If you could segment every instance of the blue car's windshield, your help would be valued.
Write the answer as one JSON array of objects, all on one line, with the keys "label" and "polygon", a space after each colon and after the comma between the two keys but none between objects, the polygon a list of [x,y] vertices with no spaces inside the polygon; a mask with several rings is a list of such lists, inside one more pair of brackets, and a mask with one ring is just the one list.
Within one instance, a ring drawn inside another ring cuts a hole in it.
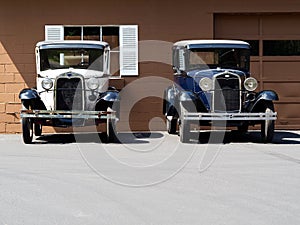
[{"label": "blue car's windshield", "polygon": [[187,70],[202,69],[211,69],[218,68],[236,69],[244,71],[249,71],[249,66],[250,52],[248,49],[234,48],[203,48],[199,49],[190,49],[187,55]]}]

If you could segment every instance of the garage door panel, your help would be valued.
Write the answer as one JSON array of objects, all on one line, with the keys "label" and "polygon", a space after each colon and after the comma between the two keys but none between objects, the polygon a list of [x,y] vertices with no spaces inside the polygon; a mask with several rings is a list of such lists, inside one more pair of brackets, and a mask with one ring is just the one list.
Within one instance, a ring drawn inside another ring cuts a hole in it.
[{"label": "garage door panel", "polygon": [[277,128],[282,129],[300,129],[300,76],[299,72],[300,64],[300,57],[293,51],[288,51],[287,46],[279,50],[275,45],[268,50],[275,54],[268,54],[264,55],[264,44],[269,40],[300,40],[300,31],[299,27],[300,21],[300,13],[294,14],[264,14],[259,15],[249,14],[219,14],[215,15],[215,39],[228,39],[255,40],[259,41],[259,54],[251,57],[251,75],[258,79],[260,86],[264,89],[275,90],[279,95],[280,100],[275,103],[275,108],[278,113],[278,119],[276,123]]},{"label": "garage door panel", "polygon": [[300,104],[298,103],[292,103],[290,104],[277,104],[276,109],[278,114],[281,118],[285,118],[288,122],[289,119],[295,119],[299,118],[299,112]]},{"label": "garage door panel", "polygon": [[288,61],[282,62],[277,62],[279,61],[275,62],[264,62],[263,65],[263,77],[264,79],[277,80],[300,80],[299,71],[300,62],[286,62]]},{"label": "garage door panel", "polygon": [[260,63],[257,61],[251,61],[250,68],[251,75],[257,79],[259,79],[260,69]]},{"label": "garage door panel", "polygon": [[300,120],[299,118],[293,119],[284,120],[286,119],[284,117],[282,120],[278,121],[276,121],[275,126],[277,130],[284,129],[299,129]]},{"label": "garage door panel", "polygon": [[[280,100],[285,100],[296,101],[300,100],[299,94],[300,86],[300,82],[290,83],[291,82],[270,83],[266,83],[265,81],[264,85],[264,89],[272,90],[276,90],[280,98]],[[283,98],[285,99],[282,99]],[[300,109],[299,110],[300,112]]]},{"label": "garage door panel", "polygon": [[289,36],[292,37],[296,36],[300,37],[300,29],[298,29],[299,25],[300,17],[299,15],[295,15],[289,14],[291,15],[286,15],[278,14],[280,15],[276,15],[264,16],[262,18],[263,24],[262,35],[267,36],[271,36],[274,38],[276,37],[286,39],[288,35]]},{"label": "garage door panel", "polygon": [[221,15],[221,19],[220,17],[219,19],[217,14],[215,20],[216,21],[215,26],[215,37],[223,36],[221,37],[224,38],[231,39],[235,39],[238,37],[245,37],[255,39],[258,37],[259,33],[258,25],[259,23],[259,18],[258,16],[254,16],[252,17],[240,15],[238,21],[235,16],[229,15]]}]

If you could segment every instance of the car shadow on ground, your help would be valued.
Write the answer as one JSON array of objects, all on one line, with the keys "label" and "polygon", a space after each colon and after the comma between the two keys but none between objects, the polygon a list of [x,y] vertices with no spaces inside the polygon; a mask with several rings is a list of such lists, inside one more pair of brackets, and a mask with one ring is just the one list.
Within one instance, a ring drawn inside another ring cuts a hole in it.
[{"label": "car shadow on ground", "polygon": [[[239,132],[235,130],[231,131],[201,131],[201,132],[194,135],[194,142],[203,143],[207,144],[208,143],[221,143],[225,144],[234,143],[262,143],[260,131],[250,131],[244,134]],[[295,132],[289,131],[276,131],[273,139],[272,144],[300,144],[300,135]]]},{"label": "car shadow on ground", "polygon": [[[57,133],[55,134],[45,134],[39,137],[36,137],[34,141],[33,140],[33,144],[58,144],[81,143],[97,143],[110,144],[105,142],[105,134],[89,133],[75,133],[77,134],[69,133]],[[120,132],[117,136],[117,140],[113,143],[116,144],[145,144],[150,143],[150,140],[164,137],[164,134],[160,132],[145,132],[125,133]]]},{"label": "car shadow on ground", "polygon": [[[233,130],[234,131],[202,131],[199,133],[195,133],[191,139],[191,143],[205,144],[212,143],[221,143],[225,144],[234,143],[261,143],[260,131],[250,131],[246,134],[242,134],[237,131]],[[57,144],[80,143],[100,143],[110,144],[105,142],[104,134],[90,133],[80,133],[76,134],[68,133],[61,134],[46,134],[36,138],[33,142],[35,144]],[[113,143],[116,144],[147,144],[151,143],[151,140],[154,139],[162,138],[166,135],[170,135],[165,132],[137,132],[133,133],[123,132],[119,132],[118,135],[118,140]],[[300,144],[300,135],[295,132],[289,131],[276,131],[274,135],[273,144]],[[179,136],[178,141],[179,143]]]}]

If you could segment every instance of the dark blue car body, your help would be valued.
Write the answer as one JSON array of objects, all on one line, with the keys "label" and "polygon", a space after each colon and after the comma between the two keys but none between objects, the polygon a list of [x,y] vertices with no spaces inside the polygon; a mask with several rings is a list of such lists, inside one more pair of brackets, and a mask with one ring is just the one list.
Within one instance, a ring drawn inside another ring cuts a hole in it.
[{"label": "dark blue car body", "polygon": [[273,101],[278,99],[276,92],[269,90],[260,91],[256,92],[257,85],[257,81],[250,76],[250,45],[242,41],[218,40],[194,40],[190,41],[181,41],[174,44],[173,49],[173,58],[174,84],[165,90],[164,106],[163,111],[167,120],[167,131],[172,134],[177,133],[177,125],[179,129],[180,140],[183,142],[189,142],[191,138],[190,125],[209,125],[224,127],[237,127],[240,131],[247,132],[249,125],[261,124],[262,141],[269,142],[272,140],[274,132],[274,122],[278,116],[274,110]]}]

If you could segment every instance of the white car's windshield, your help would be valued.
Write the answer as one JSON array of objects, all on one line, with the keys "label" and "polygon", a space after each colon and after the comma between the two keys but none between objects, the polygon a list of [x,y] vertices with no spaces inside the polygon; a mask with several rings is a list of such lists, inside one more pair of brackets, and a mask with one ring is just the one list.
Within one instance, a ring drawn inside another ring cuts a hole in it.
[{"label": "white car's windshield", "polygon": [[103,71],[103,49],[90,49],[70,48],[60,49],[54,48],[56,49],[44,49],[40,50],[41,69],[42,71],[50,69],[61,69],[73,67],[72,68],[88,69],[100,71]]}]

